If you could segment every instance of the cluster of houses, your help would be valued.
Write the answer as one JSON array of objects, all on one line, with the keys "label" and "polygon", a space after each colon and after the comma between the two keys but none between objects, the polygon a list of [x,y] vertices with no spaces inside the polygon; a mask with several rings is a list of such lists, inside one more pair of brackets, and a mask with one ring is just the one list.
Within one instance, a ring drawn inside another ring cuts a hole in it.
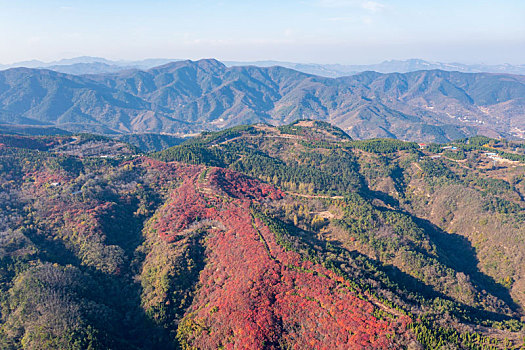
[{"label": "cluster of houses", "polygon": [[503,157],[502,159],[497,153],[493,152],[485,152],[484,155],[488,157],[488,158],[493,160],[494,162],[499,161],[503,161]]}]

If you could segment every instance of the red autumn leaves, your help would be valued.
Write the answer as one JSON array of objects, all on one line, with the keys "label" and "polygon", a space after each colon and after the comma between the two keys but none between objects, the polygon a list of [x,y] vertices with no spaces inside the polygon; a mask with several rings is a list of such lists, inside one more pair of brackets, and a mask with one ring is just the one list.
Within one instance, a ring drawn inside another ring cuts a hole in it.
[{"label": "red autumn leaves", "polygon": [[[372,315],[375,307],[370,301],[360,299],[350,289],[343,278],[323,267],[302,259],[298,253],[286,251],[276,243],[273,233],[259,220],[253,218],[250,209],[251,200],[282,199],[283,193],[271,186],[226,169],[210,169],[205,178],[208,183],[200,185],[198,176],[187,176],[181,186],[172,192],[170,200],[162,209],[154,226],[163,239],[173,242],[183,237],[198,221],[220,222],[225,229],[210,228],[205,243],[207,264],[201,272],[199,286],[192,304],[185,317],[200,326],[183,334],[187,342],[198,348],[213,348],[242,349],[291,347],[295,349],[396,348],[392,334],[403,335],[408,319],[378,319]],[[202,190],[210,187],[214,192]]]}]

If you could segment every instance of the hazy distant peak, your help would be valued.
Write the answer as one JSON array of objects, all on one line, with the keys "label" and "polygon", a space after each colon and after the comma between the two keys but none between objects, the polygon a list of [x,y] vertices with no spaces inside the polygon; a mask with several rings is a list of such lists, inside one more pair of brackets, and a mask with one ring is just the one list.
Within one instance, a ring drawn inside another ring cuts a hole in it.
[{"label": "hazy distant peak", "polygon": [[194,61],[192,60],[175,61],[164,64],[160,66],[149,69],[149,71],[154,72],[171,71],[186,67],[199,68],[205,70],[214,70],[218,69],[223,70],[227,68],[223,63],[215,59],[202,59]]},{"label": "hazy distant peak", "polygon": [[64,59],[52,62],[44,62],[36,60],[15,63],[8,65],[0,65],[0,69],[6,69],[14,67],[45,68],[65,73],[76,75],[110,73],[133,69],[147,70],[167,65],[173,68],[179,67],[179,65],[170,65],[176,62],[184,62],[181,64],[188,64],[207,69],[213,67],[221,70],[226,67],[241,66],[270,67],[279,66],[292,69],[309,74],[334,78],[353,75],[365,71],[374,71],[382,73],[404,73],[423,70],[432,70],[436,69],[448,71],[456,71],[468,73],[501,73],[525,75],[525,65],[516,65],[504,64],[494,65],[432,62],[417,58],[402,60],[388,60],[375,64],[356,65],[334,64],[302,63],[279,61],[254,61],[250,62],[230,61],[220,62],[213,58],[193,61],[189,60],[155,58],[133,61],[120,60],[114,61],[99,57],[84,56],[74,58]]}]

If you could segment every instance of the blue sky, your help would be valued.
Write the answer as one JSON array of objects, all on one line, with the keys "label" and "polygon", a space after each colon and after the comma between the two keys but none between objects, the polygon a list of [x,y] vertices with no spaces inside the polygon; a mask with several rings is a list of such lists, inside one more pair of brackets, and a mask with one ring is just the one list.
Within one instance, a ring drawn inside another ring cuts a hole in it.
[{"label": "blue sky", "polygon": [[262,1],[152,0],[148,1],[126,0],[0,0],[0,64],[32,59],[51,60],[86,55],[118,59],[167,58],[191,58],[215,57],[219,59],[245,61],[270,59],[285,61],[354,64],[376,63],[388,59],[420,58],[444,62],[525,64],[525,0],[438,0],[268,0]]}]

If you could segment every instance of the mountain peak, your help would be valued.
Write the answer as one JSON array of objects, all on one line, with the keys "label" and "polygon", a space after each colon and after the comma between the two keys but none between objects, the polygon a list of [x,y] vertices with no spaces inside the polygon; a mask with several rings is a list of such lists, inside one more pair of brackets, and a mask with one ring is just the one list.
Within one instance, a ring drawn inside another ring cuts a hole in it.
[{"label": "mountain peak", "polygon": [[212,58],[206,58],[204,59],[200,59],[196,61],[191,61],[189,62],[193,62],[199,65],[207,65],[219,67],[226,67],[223,63],[216,59]]},{"label": "mountain peak", "polygon": [[153,72],[168,71],[176,70],[185,67],[189,67],[198,68],[209,71],[222,70],[228,68],[224,64],[217,60],[212,58],[207,59],[202,59],[194,61],[192,60],[187,60],[170,62],[160,66],[152,68],[149,71]]}]

